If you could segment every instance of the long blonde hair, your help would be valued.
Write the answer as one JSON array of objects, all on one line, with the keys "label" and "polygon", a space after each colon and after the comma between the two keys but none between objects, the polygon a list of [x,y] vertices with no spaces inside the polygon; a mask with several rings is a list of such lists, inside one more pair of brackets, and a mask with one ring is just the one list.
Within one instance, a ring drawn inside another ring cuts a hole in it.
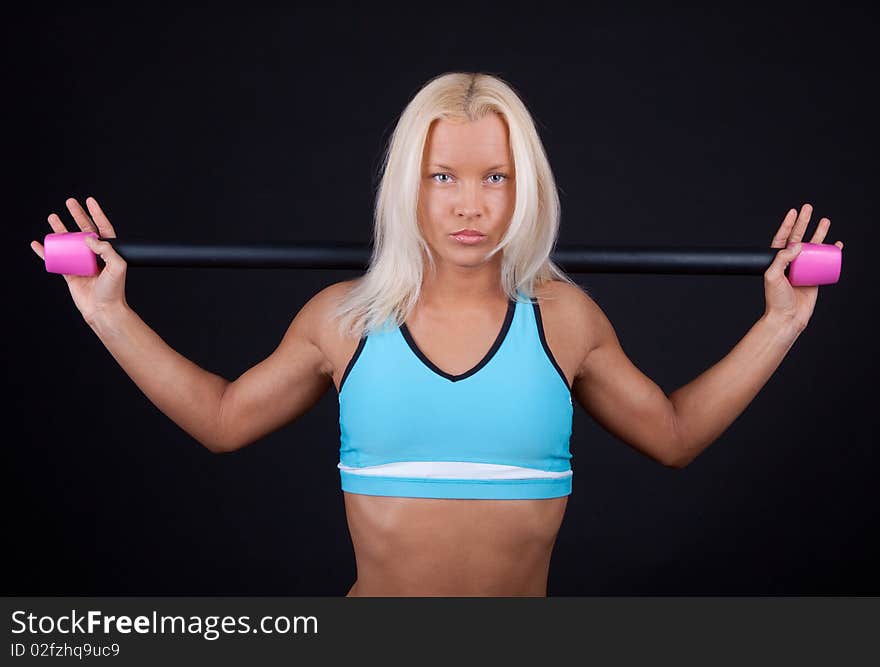
[{"label": "long blonde hair", "polygon": [[432,78],[418,92],[404,109],[389,140],[380,169],[381,177],[374,211],[373,248],[367,271],[336,305],[334,312],[341,336],[358,338],[381,328],[391,317],[396,327],[402,324],[418,301],[425,269],[423,257],[427,256],[432,272],[436,267],[432,253],[417,224],[417,210],[423,153],[430,126],[437,119],[476,121],[491,112],[499,113],[507,125],[516,178],[515,208],[507,231],[496,247],[487,253],[486,260],[503,250],[500,273],[501,285],[508,298],[521,302],[518,290],[531,299],[539,285],[555,279],[577,286],[549,257],[558,239],[560,204],[554,177],[531,115],[512,86],[497,76],[484,73],[450,72]]}]

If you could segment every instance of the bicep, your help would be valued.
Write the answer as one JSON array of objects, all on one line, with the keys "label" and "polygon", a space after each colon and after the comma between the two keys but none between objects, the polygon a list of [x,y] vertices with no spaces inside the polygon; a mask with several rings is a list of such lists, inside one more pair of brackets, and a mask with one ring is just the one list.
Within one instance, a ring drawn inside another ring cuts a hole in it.
[{"label": "bicep", "polygon": [[665,392],[652,380],[638,369],[623,351],[613,326],[597,304],[585,296],[589,303],[584,304],[591,334],[591,347],[584,357],[573,384],[573,394],[584,409],[607,431],[638,451],[661,463],[671,462],[677,438],[674,409]]},{"label": "bicep", "polygon": [[292,422],[316,404],[333,382],[325,369],[325,356],[315,342],[313,327],[319,325],[321,314],[321,293],[314,297],[297,313],[277,347],[268,357],[248,370],[227,387],[221,402],[221,431],[227,451],[241,448]]}]

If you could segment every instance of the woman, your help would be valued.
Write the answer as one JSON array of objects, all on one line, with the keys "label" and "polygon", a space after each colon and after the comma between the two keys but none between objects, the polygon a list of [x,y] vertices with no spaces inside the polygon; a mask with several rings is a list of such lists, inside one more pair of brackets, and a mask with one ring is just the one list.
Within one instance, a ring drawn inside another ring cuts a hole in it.
[{"label": "woman", "polygon": [[[174,351],[133,312],[124,299],[125,262],[107,242],[88,241],[106,264],[98,277],[65,276],[78,309],[117,361],[156,406],[211,451],[221,453],[244,447],[300,417],[333,385],[339,396],[341,444],[339,468],[348,524],[355,550],[358,576],[348,596],[444,595],[545,596],[550,558],[571,489],[569,441],[574,397],[609,433],[670,468],[685,466],[729,426],[767,381],[810,318],[818,287],[791,287],[782,271],[797,253],[808,222],[812,207],[788,211],[771,244],[780,249],[764,277],[766,307],[763,316],[723,360],[669,396],[630,362],[600,307],[548,259],[558,235],[559,202],[553,176],[531,117],[515,91],[504,81],[488,74],[450,73],[429,80],[404,110],[389,143],[375,211],[375,243],[369,270],[360,278],[327,286],[302,306],[274,353],[232,382],[204,370]],[[73,198],[66,203],[80,229],[115,238],[114,229],[94,198],[88,198],[89,217]],[[822,243],[831,222],[824,217],[810,242]],[[54,213],[48,219],[55,233],[67,230]],[[31,244],[42,259],[41,245]]]}]

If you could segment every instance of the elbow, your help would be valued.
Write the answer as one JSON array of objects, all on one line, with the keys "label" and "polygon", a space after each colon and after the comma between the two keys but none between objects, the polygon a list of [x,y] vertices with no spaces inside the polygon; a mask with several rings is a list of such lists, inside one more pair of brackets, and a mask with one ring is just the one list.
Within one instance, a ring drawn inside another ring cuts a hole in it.
[{"label": "elbow", "polygon": [[700,450],[693,450],[686,446],[682,440],[677,439],[674,446],[666,449],[667,454],[662,460],[663,465],[670,468],[677,469],[682,469],[686,467],[696,458],[697,454]]},{"label": "elbow", "polygon": [[228,394],[228,390],[231,384],[227,382],[223,389],[218,402],[217,413],[216,419],[214,425],[213,433],[202,443],[211,453],[218,454],[228,453],[236,449],[235,444],[230,441],[228,430],[225,426],[224,409],[225,400]]},{"label": "elbow", "polygon": [[678,457],[668,457],[663,463],[666,467],[674,469],[681,469],[686,467],[691,461],[690,459],[680,456]]},{"label": "elbow", "polygon": [[688,449],[685,444],[685,440],[681,426],[678,421],[674,407],[671,407],[670,414],[670,429],[672,434],[669,440],[672,444],[664,448],[665,456],[660,460],[666,467],[676,469],[681,469],[686,467],[691,462],[692,458],[688,454]]},{"label": "elbow", "polygon": [[215,443],[211,443],[203,442],[203,446],[212,454],[220,454],[225,452],[226,450]]},{"label": "elbow", "polygon": [[234,451],[236,448],[226,441],[208,441],[202,443],[208,451],[214,454],[222,454]]}]

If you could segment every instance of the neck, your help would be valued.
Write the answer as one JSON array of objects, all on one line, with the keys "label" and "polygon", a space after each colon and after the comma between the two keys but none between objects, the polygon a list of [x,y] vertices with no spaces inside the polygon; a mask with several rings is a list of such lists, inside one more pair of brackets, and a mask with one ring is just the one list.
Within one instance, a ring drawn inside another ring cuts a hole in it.
[{"label": "neck", "polygon": [[424,306],[446,312],[485,308],[487,304],[507,299],[500,282],[500,261],[473,267],[455,265],[438,261],[436,275],[426,275],[421,286],[420,303]]}]

